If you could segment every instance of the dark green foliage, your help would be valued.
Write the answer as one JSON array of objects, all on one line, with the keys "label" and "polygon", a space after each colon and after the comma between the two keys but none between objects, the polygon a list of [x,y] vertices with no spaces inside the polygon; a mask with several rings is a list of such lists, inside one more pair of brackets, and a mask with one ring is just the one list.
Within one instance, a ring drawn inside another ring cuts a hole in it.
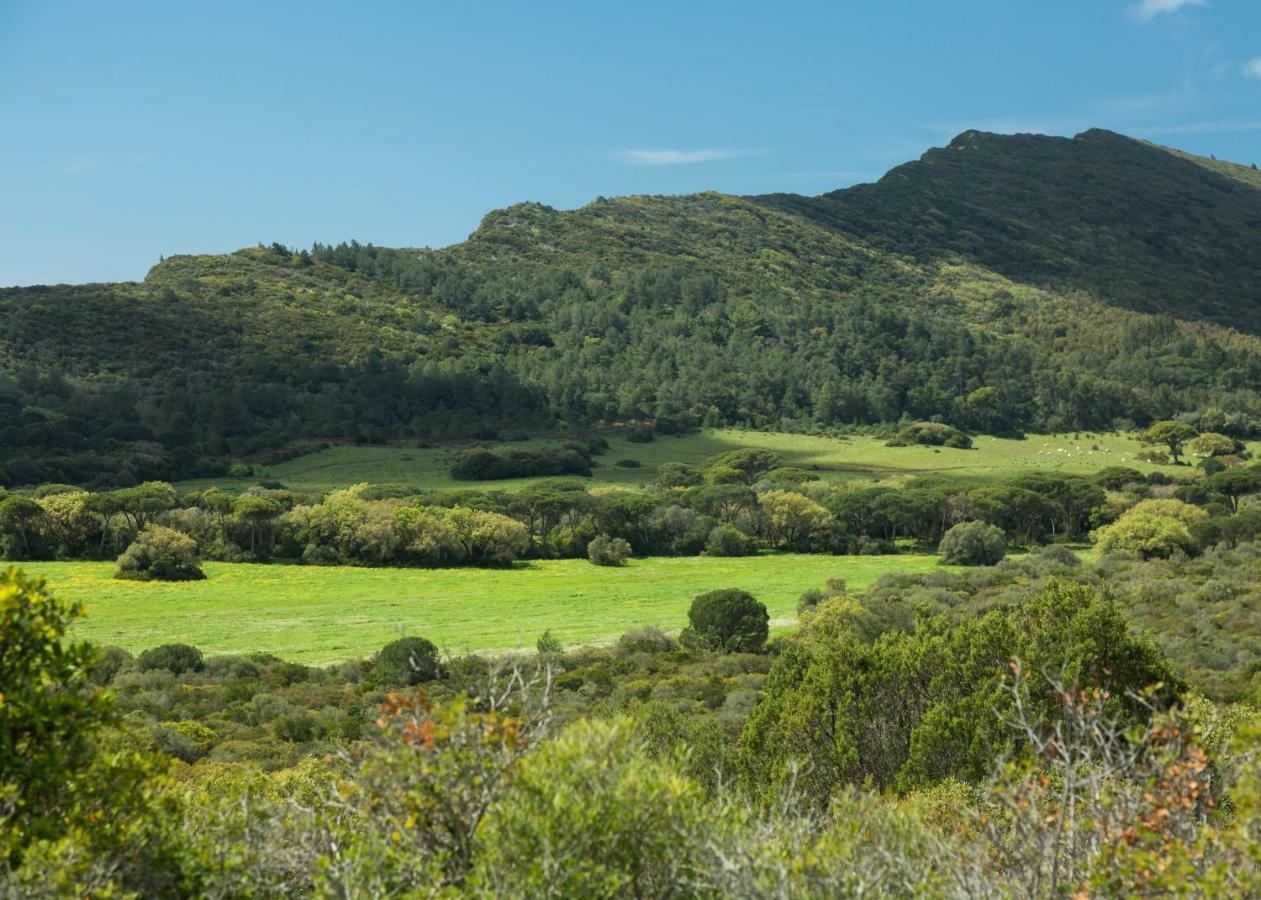
[{"label": "dark green foliage", "polygon": [[136,658],[136,666],[141,672],[159,669],[167,671],[176,676],[189,672],[201,672],[205,666],[203,654],[198,648],[189,645],[178,643],[169,643],[145,650]]},{"label": "dark green foliage", "polygon": [[974,521],[960,523],[950,528],[942,538],[939,551],[942,562],[949,565],[978,566],[995,565],[1006,556],[1006,537],[1002,529],[984,522]]},{"label": "dark green foliage", "polygon": [[958,429],[944,424],[929,422],[918,422],[906,426],[888,441],[888,446],[894,447],[916,445],[941,446],[960,449],[970,449],[972,445],[970,438]]},{"label": "dark green foliage", "polygon": [[587,552],[588,558],[594,565],[616,567],[625,565],[627,559],[632,551],[631,544],[622,538],[605,535],[597,535],[588,543]]},{"label": "dark green foliage", "polygon": [[572,449],[550,450],[519,450],[495,451],[484,448],[474,448],[462,452],[451,466],[451,476],[459,480],[490,480],[534,476],[591,475],[591,460],[586,456]]},{"label": "dark green foliage", "polygon": [[768,636],[769,615],[765,606],[745,591],[730,588],[711,591],[697,596],[692,602],[688,615],[690,625],[682,634],[680,640],[687,645],[701,647],[720,652],[761,652]]},{"label": "dark green foliage", "polygon": [[[1110,427],[1181,415],[1202,429],[1242,438],[1261,433],[1261,398],[1254,386],[1261,357],[1255,299],[1260,269],[1256,186],[1139,142],[1091,131],[1075,140],[969,134],[874,184],[818,198],[644,197],[602,200],[568,213],[528,204],[490,213],[466,243],[438,251],[379,248],[352,243],[296,254],[256,248],[224,256],[168,257],[140,283],[0,289],[0,483],[126,486],[157,478],[218,476],[243,456],[253,462],[323,441],[375,442],[607,422],[634,423],[627,435],[642,441],[701,422],[790,429],[932,421],[983,434]],[[1243,329],[1185,328],[1179,320],[1205,319]]]},{"label": "dark green foliage", "polygon": [[424,638],[416,636],[402,638],[385,645],[377,655],[372,671],[374,679],[380,684],[393,687],[400,687],[425,683],[441,677],[442,672],[438,649],[433,643]]},{"label": "dark green foliage", "polygon": [[[1094,685],[1109,690],[1116,713],[1142,720],[1148,709],[1130,695],[1158,685],[1160,698],[1171,703],[1183,688],[1152,643],[1132,637],[1119,607],[1085,587],[1053,581],[1021,605],[968,620],[949,630],[943,621],[920,621],[914,631],[889,630],[872,639],[868,612],[852,600],[840,599],[823,604],[802,634],[782,650],[766,679],[766,701],[754,710],[740,741],[746,775],[754,784],[770,787],[789,775],[789,763],[798,762],[810,796],[827,797],[837,784],[873,781],[876,786],[907,788],[926,785],[943,778],[983,779],[1000,756],[1021,749],[1003,720],[1018,695],[1038,724],[1049,728],[1063,712],[1056,688],[1071,690]],[[1029,678],[1014,679],[1013,659]]]},{"label": "dark green foliage", "polygon": [[1261,196],[1255,184],[1213,170],[1208,161],[1183,158],[1162,148],[1094,128],[1071,139],[1026,134],[998,135],[968,130],[944,148],[931,150],[919,160],[897,167],[878,182],[811,198],[779,195],[762,199],[771,206],[790,210],[872,244],[927,261],[960,257],[1024,283],[1088,290],[1112,304],[1148,312],[1170,312],[1185,318],[1199,317],[1257,333],[1261,326],[1261,290],[1254,274],[1261,269],[1261,246],[1255,239]]}]

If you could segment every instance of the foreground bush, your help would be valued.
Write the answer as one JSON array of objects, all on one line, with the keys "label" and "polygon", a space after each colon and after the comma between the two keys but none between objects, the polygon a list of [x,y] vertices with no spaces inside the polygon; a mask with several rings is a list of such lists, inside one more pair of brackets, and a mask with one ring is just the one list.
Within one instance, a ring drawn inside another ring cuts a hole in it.
[{"label": "foreground bush", "polygon": [[420,684],[440,677],[441,667],[438,649],[433,643],[422,637],[414,636],[402,638],[388,644],[379,652],[372,671],[377,682],[384,685],[400,687]]},{"label": "foreground bush", "polygon": [[587,553],[591,563],[598,566],[618,567],[624,565],[632,550],[631,545],[624,538],[599,535],[591,540],[588,544]]},{"label": "foreground bush", "polygon": [[680,639],[686,645],[722,652],[762,652],[768,636],[769,615],[766,606],[743,590],[731,588],[707,592],[695,598],[688,612],[690,626],[682,632]]},{"label": "foreground bush", "polygon": [[984,566],[995,565],[1006,557],[1006,538],[1002,529],[994,525],[979,521],[959,523],[949,529],[942,538],[939,550],[941,562],[950,565]]},{"label": "foreground bush", "polygon": [[598,896],[683,897],[693,878],[707,819],[703,795],[698,785],[681,777],[667,761],[651,759],[628,719],[580,721],[522,761],[511,790],[486,819],[479,881],[495,896],[532,897],[589,897]]},{"label": "foreground bush", "polygon": [[198,580],[206,578],[200,567],[196,541],[187,535],[161,525],[151,524],[144,528],[130,546],[119,556],[116,578],[132,580],[150,580],[173,581]]},{"label": "foreground bush", "polygon": [[94,752],[88,733],[109,714],[101,694],[93,690],[86,677],[94,656],[88,644],[62,644],[67,629],[82,612],[78,603],[66,604],[47,592],[42,579],[29,578],[15,569],[0,572],[0,894],[8,861],[33,837],[56,836],[61,827],[61,812],[73,801],[75,778]]}]

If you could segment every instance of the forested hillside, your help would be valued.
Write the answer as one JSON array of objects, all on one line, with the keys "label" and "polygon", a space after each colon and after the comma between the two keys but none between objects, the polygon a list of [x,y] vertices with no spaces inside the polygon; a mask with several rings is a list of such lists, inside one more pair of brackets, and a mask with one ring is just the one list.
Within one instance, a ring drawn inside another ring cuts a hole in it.
[{"label": "forested hillside", "polygon": [[491,213],[465,243],[440,250],[395,250],[350,243],[297,252],[275,244],[221,256],[172,257],[155,266],[142,283],[0,289],[0,484],[62,481],[103,486],[222,472],[233,461],[311,440],[375,442],[472,435],[496,429],[542,430],[659,419],[802,430],[937,420],[982,433],[1124,427],[1177,416],[1244,438],[1261,432],[1261,194],[1253,170],[1191,158],[1106,132],[1092,131],[1072,140],[967,133],[876,183],[817,197],[700,195],[603,199],[570,213],[528,203]]}]

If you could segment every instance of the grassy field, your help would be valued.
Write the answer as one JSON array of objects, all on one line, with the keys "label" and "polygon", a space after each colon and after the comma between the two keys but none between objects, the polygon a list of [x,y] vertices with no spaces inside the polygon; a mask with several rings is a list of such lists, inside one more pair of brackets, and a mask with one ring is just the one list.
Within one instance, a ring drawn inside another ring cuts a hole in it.
[{"label": "grassy field", "polygon": [[[788,465],[816,469],[822,478],[832,480],[873,479],[886,480],[933,472],[981,481],[1039,469],[1085,474],[1112,465],[1128,465],[1147,472],[1158,467],[1133,460],[1143,448],[1134,438],[1109,435],[1032,436],[1022,440],[978,437],[973,450],[921,447],[888,448],[882,439],[870,437],[834,438],[725,429],[709,430],[678,437],[662,437],[646,444],[635,444],[618,437],[610,438],[611,450],[600,457],[590,484],[637,486],[652,479],[663,462],[698,464],[718,453],[741,447],[763,448],[781,453]],[[260,478],[275,479],[295,490],[321,492],[362,482],[411,484],[428,490],[458,487],[515,488],[541,479],[515,479],[491,482],[455,482],[447,471],[459,447],[414,448],[374,446],[333,447],[269,467],[252,479],[217,479],[182,483],[184,489],[211,485],[240,490],[255,484]],[[639,460],[640,468],[620,468],[613,464],[622,458]],[[532,441],[499,445],[506,447],[540,446],[548,442]]]},{"label": "grassy field", "polygon": [[795,623],[797,598],[808,588],[822,585],[828,577],[844,577],[851,587],[862,587],[890,571],[926,571],[938,565],[932,556],[836,557],[817,555],[772,555],[753,558],[653,558],[632,560],[624,569],[597,568],[584,560],[537,561],[508,570],[452,569],[384,569],[207,563],[205,581],[169,584],[116,581],[113,563],[27,563],[26,570],[44,576],[57,594],[85,602],[89,613],[75,628],[75,635],[103,645],[119,645],[133,652],[165,642],[189,642],[209,653],[265,651],[308,664],[333,662],[372,653],[402,633],[424,635],[449,651],[491,651],[532,646],[546,628],[567,644],[600,643],[647,623],[675,632],[684,626],[691,597],[706,590],[737,585],[766,602],[775,628],[783,629]]}]

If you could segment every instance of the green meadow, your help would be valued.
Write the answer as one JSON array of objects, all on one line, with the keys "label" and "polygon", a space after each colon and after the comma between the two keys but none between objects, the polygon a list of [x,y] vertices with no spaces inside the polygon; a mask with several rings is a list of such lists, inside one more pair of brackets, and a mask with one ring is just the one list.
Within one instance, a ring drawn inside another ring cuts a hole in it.
[{"label": "green meadow", "polygon": [[775,629],[793,625],[800,593],[837,576],[859,589],[887,572],[926,571],[938,566],[934,556],[841,557],[785,554],[743,558],[633,558],[625,568],[598,568],[583,560],[535,561],[508,569],[403,569],[207,563],[205,582],[147,583],[114,580],[114,563],[42,562],[23,564],[30,573],[45,576],[52,591],[87,604],[87,615],[75,628],[75,635],[102,645],[118,645],[134,652],[165,642],[188,642],[208,653],[270,652],[293,661],[320,665],[370,654],[401,634],[419,634],[450,651],[498,651],[532,646],[545,629],[567,644],[604,643],[637,626],[654,625],[673,632],[684,626],[691,597],[706,590],[735,586],[750,591],[767,605]]},{"label": "green meadow", "polygon": [[[592,486],[639,486],[653,479],[662,462],[701,463],[713,455],[732,449],[751,447],[780,452],[787,465],[816,470],[821,478],[836,481],[859,479],[893,480],[935,472],[975,481],[994,480],[1038,469],[1083,475],[1117,464],[1149,471],[1159,467],[1134,461],[1144,447],[1130,436],[1077,434],[1031,436],[1021,440],[976,436],[972,450],[917,446],[890,448],[882,438],[864,436],[840,438],[720,428],[674,437],[659,437],[648,443],[633,443],[616,436],[609,438],[610,450],[596,458],[598,465],[588,482]],[[344,446],[322,450],[259,470],[254,477],[239,479],[224,478],[184,482],[180,487],[193,488],[213,485],[242,491],[262,478],[279,481],[292,490],[322,492],[362,482],[410,484],[427,490],[460,487],[511,489],[545,479],[531,478],[481,482],[458,482],[447,471],[463,445],[423,448],[393,446]],[[508,447],[554,446],[555,441],[533,440],[498,445]],[[617,467],[619,460],[637,460],[639,468]]]}]

